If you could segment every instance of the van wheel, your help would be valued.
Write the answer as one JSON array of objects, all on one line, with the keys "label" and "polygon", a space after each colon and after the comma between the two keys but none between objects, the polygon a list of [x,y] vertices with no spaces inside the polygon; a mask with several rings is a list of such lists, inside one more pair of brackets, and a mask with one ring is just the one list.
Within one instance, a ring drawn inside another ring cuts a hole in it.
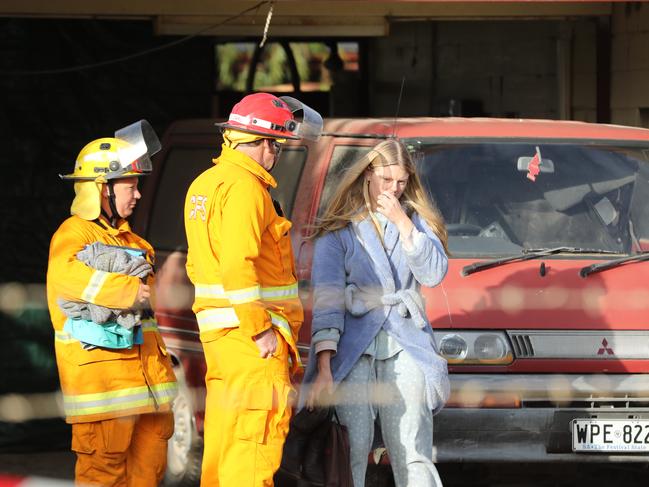
[{"label": "van wheel", "polygon": [[167,467],[163,485],[169,487],[183,487],[198,486],[200,481],[203,446],[203,440],[198,433],[196,427],[192,397],[184,379],[184,375],[180,367],[174,367],[178,383],[179,390],[173,404],[174,422],[174,433],[168,443]]}]

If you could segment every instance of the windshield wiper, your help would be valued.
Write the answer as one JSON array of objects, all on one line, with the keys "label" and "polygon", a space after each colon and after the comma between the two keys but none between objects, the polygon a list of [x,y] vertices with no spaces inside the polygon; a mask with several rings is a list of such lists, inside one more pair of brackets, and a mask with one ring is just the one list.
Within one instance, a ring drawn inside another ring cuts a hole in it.
[{"label": "windshield wiper", "polygon": [[649,252],[642,252],[634,255],[613,260],[602,263],[590,265],[582,268],[579,273],[582,278],[585,278],[591,274],[600,272],[617,267],[623,264],[641,262],[649,260]]},{"label": "windshield wiper", "polygon": [[586,254],[590,253],[601,254],[615,254],[618,252],[596,249],[590,249],[574,247],[556,247],[554,248],[528,249],[523,249],[521,255],[512,256],[504,258],[474,263],[463,267],[461,274],[465,277],[471,274],[484,270],[496,267],[513,262],[517,262],[541,258],[547,256],[562,253],[567,253]]}]

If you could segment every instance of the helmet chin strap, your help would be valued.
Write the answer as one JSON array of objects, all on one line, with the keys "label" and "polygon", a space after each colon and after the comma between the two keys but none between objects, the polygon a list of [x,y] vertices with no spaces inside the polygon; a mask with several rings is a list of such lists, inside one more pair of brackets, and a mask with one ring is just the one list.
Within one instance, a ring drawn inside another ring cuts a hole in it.
[{"label": "helmet chin strap", "polygon": [[279,153],[275,152],[273,155],[273,161],[271,166],[267,170],[268,173],[272,173],[273,169],[276,167],[279,160]]},{"label": "helmet chin strap", "polygon": [[115,195],[112,181],[108,181],[107,183],[108,199],[109,205],[111,212],[112,216],[110,218],[111,226],[116,227],[118,219],[121,218],[118,211],[116,205]]}]

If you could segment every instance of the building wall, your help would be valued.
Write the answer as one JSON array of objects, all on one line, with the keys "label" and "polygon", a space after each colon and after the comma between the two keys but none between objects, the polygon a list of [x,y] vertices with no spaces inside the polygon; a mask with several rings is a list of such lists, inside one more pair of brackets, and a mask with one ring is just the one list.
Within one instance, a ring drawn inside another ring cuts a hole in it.
[{"label": "building wall", "polygon": [[570,57],[571,74],[569,82],[570,88],[569,100],[570,112],[566,118],[589,122],[597,122],[597,81],[596,22],[592,20],[581,20],[571,24],[569,29]]},{"label": "building wall", "polygon": [[[394,116],[402,76],[407,78],[400,113],[404,115],[421,115],[442,116],[453,115],[565,119],[597,122],[597,18],[582,18],[562,21],[519,20],[513,21],[480,21],[406,22],[392,24],[389,37],[371,40],[369,44],[370,115]],[[641,34],[624,34],[634,38],[636,57],[649,56],[649,49],[641,49],[640,44],[649,45],[646,30]],[[613,69],[619,69],[620,55],[613,45]],[[624,7],[616,7],[618,12]]]},{"label": "building wall", "polygon": [[649,127],[649,4],[644,4],[640,2],[633,2],[622,4],[614,4],[612,19],[612,63],[611,86],[611,102],[612,122],[619,124]]},{"label": "building wall", "polygon": [[[77,154],[86,143],[96,138],[112,135],[116,129],[143,118],[150,121],[160,136],[169,123],[178,118],[209,116],[213,70],[211,40],[199,38],[172,48],[136,58],[91,69],[74,68],[117,58],[154,48],[171,40],[154,36],[151,23],[142,21],[118,22],[82,20],[62,20],[6,19],[0,21],[0,137],[0,168],[2,172],[0,198],[0,248],[3,258],[0,267],[0,281],[44,282],[49,238],[60,222],[67,216],[73,192],[72,185],[59,180],[58,174],[70,172]],[[73,68],[65,73],[52,72],[61,68]]]},{"label": "building wall", "polygon": [[201,38],[125,62],[114,63],[91,69],[73,69],[64,73],[55,73],[57,69],[85,66],[157,47],[170,40],[155,37],[150,22],[116,22],[83,20],[5,19],[0,22],[0,183],[0,327],[3,331],[3,344],[0,348],[0,367],[3,379],[0,393],[54,390],[58,388],[53,351],[53,335],[46,308],[44,288],[50,237],[67,216],[74,193],[72,183],[61,181],[57,174],[70,172],[81,148],[91,140],[113,134],[116,129],[143,118],[148,119],[160,135],[174,119],[209,116],[212,85],[213,53],[210,39]]},{"label": "building wall", "polygon": [[559,118],[557,65],[557,42],[560,24],[555,21],[492,21],[402,22],[392,23],[389,37],[371,40],[369,52],[370,88],[370,115],[394,116],[402,76],[406,79],[400,115],[426,115],[439,116],[452,115],[541,118]]},{"label": "building wall", "polygon": [[[393,23],[390,28],[390,36],[372,39],[369,42],[367,59],[369,100],[369,116],[395,116],[399,104],[399,115],[403,116],[416,115],[428,115],[432,113],[434,96],[433,89],[436,64],[435,60],[436,54],[434,35],[435,24],[428,22],[407,22],[402,23]],[[403,96],[399,103],[399,95],[402,81],[405,77]]]}]

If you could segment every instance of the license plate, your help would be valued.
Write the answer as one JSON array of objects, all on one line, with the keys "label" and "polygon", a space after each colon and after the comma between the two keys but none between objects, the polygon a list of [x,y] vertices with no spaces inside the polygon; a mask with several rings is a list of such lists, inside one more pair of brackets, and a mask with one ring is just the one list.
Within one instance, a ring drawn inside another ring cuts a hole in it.
[{"label": "license plate", "polygon": [[574,419],[572,423],[572,449],[576,452],[642,452],[649,451],[649,420],[586,419]]}]

